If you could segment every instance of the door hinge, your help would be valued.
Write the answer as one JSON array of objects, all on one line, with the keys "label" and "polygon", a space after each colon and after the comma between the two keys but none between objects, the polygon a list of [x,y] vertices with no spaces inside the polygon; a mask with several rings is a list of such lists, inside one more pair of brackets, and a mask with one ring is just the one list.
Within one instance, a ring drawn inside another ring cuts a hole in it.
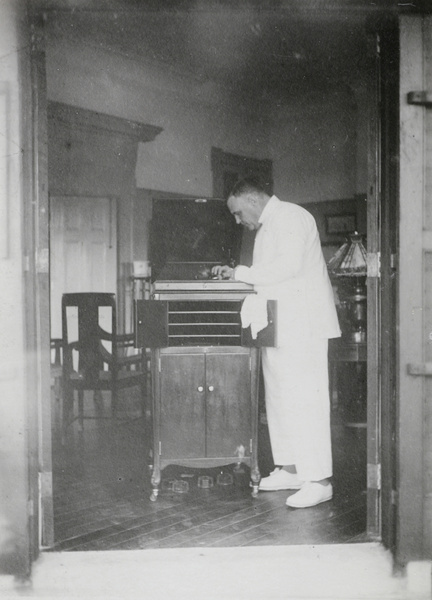
[{"label": "door hinge", "polygon": [[426,91],[412,91],[407,94],[407,103],[410,105],[415,105],[422,106],[428,108],[432,108],[432,92]]},{"label": "door hinge", "polygon": [[380,251],[375,253],[367,253],[367,277],[376,278],[380,278],[381,266],[381,255]]},{"label": "door hinge", "polygon": [[162,454],[162,444],[160,440],[159,442],[159,456],[163,455]]},{"label": "door hinge", "polygon": [[253,440],[254,439],[250,438],[250,453],[252,456],[253,448]]},{"label": "door hinge", "polygon": [[367,464],[367,485],[368,489],[372,489],[381,490],[381,464],[380,463],[376,464]]},{"label": "door hinge", "polygon": [[409,363],[407,366],[407,371],[409,375],[416,376],[432,376],[432,362],[428,362],[424,363]]},{"label": "door hinge", "polygon": [[158,369],[160,373],[162,368],[161,361],[161,357],[159,357],[158,362]]}]

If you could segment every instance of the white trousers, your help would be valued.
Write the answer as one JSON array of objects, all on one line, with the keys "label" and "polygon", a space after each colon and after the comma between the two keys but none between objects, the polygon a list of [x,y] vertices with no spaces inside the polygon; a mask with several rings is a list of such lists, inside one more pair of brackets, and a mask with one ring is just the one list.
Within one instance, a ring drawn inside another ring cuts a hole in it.
[{"label": "white trousers", "polygon": [[279,465],[295,465],[300,479],[304,481],[317,481],[332,476],[332,464],[328,367],[328,339],[306,337],[279,348],[262,348],[262,357],[267,417],[274,464]]}]

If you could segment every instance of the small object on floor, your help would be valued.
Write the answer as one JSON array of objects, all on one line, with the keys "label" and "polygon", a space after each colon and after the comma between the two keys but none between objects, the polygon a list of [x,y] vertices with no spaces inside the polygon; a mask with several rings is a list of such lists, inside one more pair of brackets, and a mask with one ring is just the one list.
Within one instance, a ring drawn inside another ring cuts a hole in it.
[{"label": "small object on floor", "polygon": [[198,487],[205,489],[209,489],[209,488],[213,487],[214,483],[213,477],[203,475],[199,477],[198,478]]},{"label": "small object on floor", "polygon": [[173,489],[174,481],[176,480],[172,479],[162,479],[161,486],[162,490],[165,491],[172,491]]},{"label": "small object on floor", "polygon": [[187,481],[179,480],[175,480],[173,483],[173,487],[172,489],[174,493],[178,493],[180,494],[187,493],[189,490],[189,484]]},{"label": "small object on floor", "polygon": [[292,474],[279,467],[273,470],[268,477],[261,479],[259,486],[259,491],[274,491],[294,489],[300,489],[304,483],[298,478],[297,474]]},{"label": "small object on floor", "polygon": [[316,482],[306,482],[299,491],[287,498],[286,505],[295,508],[305,508],[315,506],[321,503],[331,500],[333,496],[333,489],[331,484],[323,485]]},{"label": "small object on floor", "polygon": [[233,483],[233,477],[230,473],[226,473],[222,472],[217,476],[217,484],[223,486],[232,485]]}]

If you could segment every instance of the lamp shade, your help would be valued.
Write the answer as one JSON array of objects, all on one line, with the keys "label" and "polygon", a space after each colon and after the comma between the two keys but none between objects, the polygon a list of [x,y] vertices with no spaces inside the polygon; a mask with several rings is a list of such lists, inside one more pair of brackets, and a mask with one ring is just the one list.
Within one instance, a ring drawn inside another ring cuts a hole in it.
[{"label": "lamp shade", "polygon": [[356,232],[350,235],[350,239],[343,244],[329,261],[327,266],[330,275],[338,277],[359,277],[367,275],[367,253],[362,241],[362,236]]}]

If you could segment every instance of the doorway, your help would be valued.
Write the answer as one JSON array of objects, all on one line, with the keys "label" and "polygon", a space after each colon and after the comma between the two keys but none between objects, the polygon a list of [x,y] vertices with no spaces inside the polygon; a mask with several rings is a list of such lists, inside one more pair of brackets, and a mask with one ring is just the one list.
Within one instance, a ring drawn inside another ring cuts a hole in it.
[{"label": "doorway", "polygon": [[[362,462],[363,468],[367,467],[366,466],[366,461],[372,465],[370,472],[369,482],[372,482],[372,484],[377,493],[377,497],[379,496],[378,479],[377,477],[378,469],[377,465],[379,464],[378,459],[375,461],[370,461],[366,459]],[[375,414],[375,418],[373,422],[373,427],[378,427],[377,408],[377,404],[375,403],[377,396],[376,392],[374,401],[370,396],[369,400],[371,411]],[[377,357],[374,349],[371,355],[371,360],[369,361],[370,369],[375,370]],[[377,197],[374,192],[370,197],[371,207],[376,207]],[[376,522],[378,520],[377,516],[380,509],[378,501],[373,508]],[[374,429],[369,432],[369,436],[377,441],[378,437],[376,434],[377,430]],[[113,445],[120,449],[123,442],[127,443],[127,440],[119,440]],[[98,436],[100,432],[93,431],[90,438],[94,441]],[[376,310],[377,304],[375,304],[376,300],[372,295],[371,305],[373,304]],[[82,464],[75,464],[78,473],[82,468]],[[125,216],[132,220],[133,218],[133,213],[129,213]],[[125,472],[118,477],[123,481]],[[122,456],[127,457],[127,449]],[[371,244],[375,243],[370,236]],[[141,500],[146,497],[144,495],[140,496]],[[130,242],[126,239],[125,246]],[[351,445],[354,449],[355,444],[351,442]],[[109,432],[107,438],[108,442],[110,438]],[[358,451],[357,454],[359,456],[362,454]],[[338,438],[339,444],[342,438]],[[102,445],[101,448],[105,448],[107,446]],[[287,539],[285,543],[291,543]],[[134,476],[131,480],[135,481]],[[378,452],[376,452],[376,455],[378,458]],[[111,441],[115,438],[111,437]],[[365,496],[363,492],[363,499]],[[110,526],[113,526],[112,522]],[[141,451],[139,449],[138,453]],[[378,532],[378,529],[375,530]]]}]

